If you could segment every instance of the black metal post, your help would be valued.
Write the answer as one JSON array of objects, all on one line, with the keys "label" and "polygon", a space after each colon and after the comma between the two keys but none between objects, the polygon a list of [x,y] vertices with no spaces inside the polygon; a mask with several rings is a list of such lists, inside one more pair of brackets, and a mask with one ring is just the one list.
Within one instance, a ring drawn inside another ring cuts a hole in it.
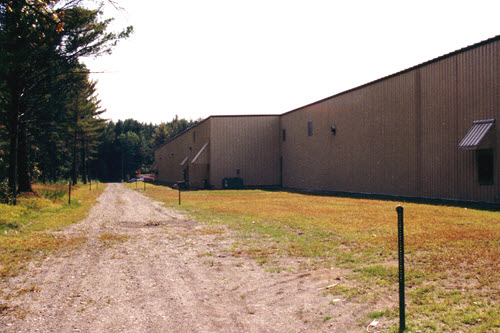
[{"label": "black metal post", "polygon": [[405,319],[405,293],[404,258],[404,225],[403,212],[404,210],[402,206],[397,206],[396,210],[398,215],[398,249],[399,271],[399,303],[400,323],[399,332],[404,332],[406,328]]},{"label": "black metal post", "polygon": [[180,186],[178,186],[178,190],[179,200],[179,207],[181,204],[181,190]]},{"label": "black metal post", "polygon": [[146,181],[145,180],[143,181],[144,185],[144,191],[146,191]]}]

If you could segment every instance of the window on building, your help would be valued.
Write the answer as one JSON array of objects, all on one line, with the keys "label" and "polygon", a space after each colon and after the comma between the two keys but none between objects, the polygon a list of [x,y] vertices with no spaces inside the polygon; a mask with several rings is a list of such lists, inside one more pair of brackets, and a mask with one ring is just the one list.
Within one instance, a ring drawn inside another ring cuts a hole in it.
[{"label": "window on building", "polygon": [[197,142],[196,141],[196,133],[197,132],[193,131],[193,143]]},{"label": "window on building", "polygon": [[308,124],[308,136],[312,136],[313,134],[313,132],[312,121],[309,121]]},{"label": "window on building", "polygon": [[282,132],[282,141],[286,141],[286,129],[283,129]]},{"label": "window on building", "polygon": [[476,151],[477,162],[478,174],[478,180],[479,184],[484,185],[492,185],[494,181],[494,158],[493,149],[484,149]]}]

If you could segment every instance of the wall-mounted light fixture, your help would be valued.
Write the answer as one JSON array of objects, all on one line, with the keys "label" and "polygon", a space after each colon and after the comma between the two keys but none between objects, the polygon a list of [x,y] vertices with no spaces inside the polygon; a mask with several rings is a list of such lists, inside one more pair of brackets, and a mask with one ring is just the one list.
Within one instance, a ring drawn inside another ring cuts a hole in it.
[{"label": "wall-mounted light fixture", "polygon": [[334,124],[332,124],[331,129],[332,134],[335,135],[336,135],[336,128]]}]

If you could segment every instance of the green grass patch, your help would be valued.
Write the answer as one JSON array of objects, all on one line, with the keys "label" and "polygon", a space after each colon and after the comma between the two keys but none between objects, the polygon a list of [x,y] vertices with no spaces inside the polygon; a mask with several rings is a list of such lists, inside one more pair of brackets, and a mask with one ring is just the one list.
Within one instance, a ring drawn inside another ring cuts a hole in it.
[{"label": "green grass patch", "polygon": [[370,312],[368,315],[369,318],[372,319],[377,319],[385,315],[386,311],[373,311],[375,312]]},{"label": "green grass patch", "polygon": [[17,274],[26,261],[61,248],[76,246],[82,242],[82,238],[75,238],[71,239],[59,237],[53,234],[53,231],[59,230],[71,224],[82,220],[92,204],[96,202],[96,198],[101,194],[104,187],[97,191],[89,191],[88,186],[78,185],[73,187],[71,205],[68,204],[68,197],[63,186],[55,185],[34,185],[35,192],[21,195],[16,206],[0,204],[0,277],[9,277]]},{"label": "green grass patch", "polygon": [[68,187],[64,186],[54,186],[43,188],[41,188],[38,192],[42,197],[53,201],[54,202],[58,200],[62,200],[66,195],[68,190]]},{"label": "green grass patch", "polygon": [[360,272],[365,276],[382,279],[393,278],[398,275],[398,267],[394,266],[377,265],[373,265],[371,266],[363,267],[356,270]]}]

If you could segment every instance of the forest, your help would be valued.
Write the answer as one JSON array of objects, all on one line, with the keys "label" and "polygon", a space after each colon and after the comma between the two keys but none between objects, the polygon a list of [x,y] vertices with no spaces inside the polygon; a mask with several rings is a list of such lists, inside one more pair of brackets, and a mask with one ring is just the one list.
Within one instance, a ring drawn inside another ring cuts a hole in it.
[{"label": "forest", "polygon": [[[108,121],[100,133],[97,145],[89,157],[87,178],[99,179],[101,181],[125,181],[138,175],[150,173],[150,168],[154,161],[154,151],[160,146],[178,134],[200,121],[181,119],[176,116],[171,121],[157,125],[141,123],[132,119],[128,119],[124,121],[119,120],[118,122]],[[83,163],[84,159],[80,158],[80,174],[83,180],[85,173]]]},{"label": "forest", "polygon": [[[32,183],[80,182],[85,183],[92,179],[104,181],[118,181],[135,176],[136,172],[147,173],[153,161],[155,148],[195,123],[176,117],[168,122],[157,125],[140,123],[132,119],[114,122],[106,119],[105,110],[99,99],[95,81],[90,79],[90,72],[82,60],[86,57],[97,57],[112,53],[114,47],[133,33],[133,26],[128,26],[117,32],[108,31],[113,19],[104,19],[102,9],[104,4],[89,0],[0,0],[0,201],[15,203],[16,196],[23,192],[32,192]],[[119,8],[116,1],[106,0],[106,4]]]}]

